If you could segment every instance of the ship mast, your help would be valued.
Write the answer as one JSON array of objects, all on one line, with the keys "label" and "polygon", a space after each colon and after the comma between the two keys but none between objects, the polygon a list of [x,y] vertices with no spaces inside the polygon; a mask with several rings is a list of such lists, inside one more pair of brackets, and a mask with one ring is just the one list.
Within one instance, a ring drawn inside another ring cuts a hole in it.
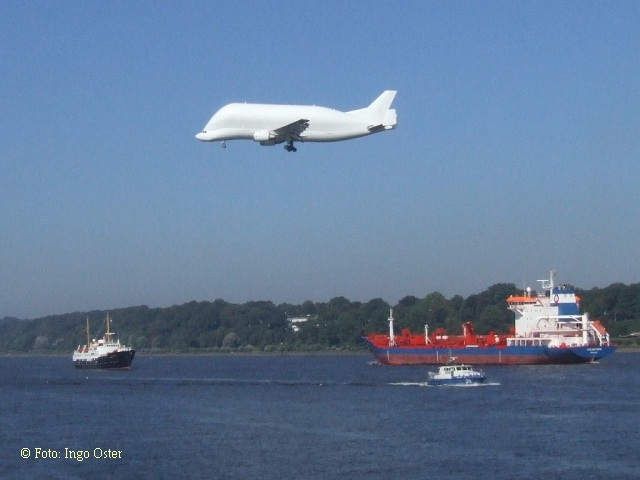
[{"label": "ship mast", "polygon": [[393,314],[393,310],[394,309],[390,308],[390,312],[388,320],[389,322],[389,346],[396,346],[394,335],[393,322],[394,321]]},{"label": "ship mast", "polygon": [[107,311],[106,324],[106,332],[105,336],[106,342],[111,342],[111,335],[113,335],[110,331],[110,326],[111,320],[109,316],[109,314]]},{"label": "ship mast", "polygon": [[90,343],[90,329],[89,320],[87,316],[86,328],[87,338],[87,348],[89,347]]}]

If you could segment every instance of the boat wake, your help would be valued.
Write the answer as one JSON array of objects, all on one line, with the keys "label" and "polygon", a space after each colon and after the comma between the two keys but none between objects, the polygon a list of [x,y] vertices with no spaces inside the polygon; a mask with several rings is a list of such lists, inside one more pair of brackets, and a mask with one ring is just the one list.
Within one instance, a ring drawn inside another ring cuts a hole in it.
[{"label": "boat wake", "polygon": [[421,386],[419,387],[428,386],[426,382],[391,382],[393,383],[389,383],[389,385],[394,386]]},{"label": "boat wake", "polygon": [[391,386],[403,386],[426,387],[431,387],[464,388],[489,387],[490,386],[500,386],[501,384],[497,382],[474,383],[468,384],[455,384],[433,385],[429,385],[428,382],[393,382],[388,384]]}]

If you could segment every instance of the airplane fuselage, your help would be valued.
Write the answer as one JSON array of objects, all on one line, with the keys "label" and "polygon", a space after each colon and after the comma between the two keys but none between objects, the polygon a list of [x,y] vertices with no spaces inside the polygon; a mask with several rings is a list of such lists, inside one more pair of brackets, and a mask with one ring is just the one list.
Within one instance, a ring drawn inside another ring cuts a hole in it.
[{"label": "airplane fuselage", "polygon": [[216,112],[196,138],[202,141],[219,141],[224,142],[228,140],[252,140],[264,145],[273,145],[286,142],[285,149],[296,152],[293,142],[333,142],[352,139],[395,128],[396,124],[396,112],[390,106],[395,96],[396,91],[385,91],[366,108],[345,112],[321,106],[242,103],[230,103]]},{"label": "airplane fuselage", "polygon": [[366,120],[334,109],[317,106],[231,103],[221,108],[212,118],[206,128],[206,133],[199,134],[198,139],[205,141],[236,140],[242,139],[253,140],[256,132],[265,131],[271,131],[281,126],[290,124],[302,118],[311,120],[309,126],[300,136],[300,141],[323,142],[340,141],[368,135],[372,133],[368,128],[369,124]]}]

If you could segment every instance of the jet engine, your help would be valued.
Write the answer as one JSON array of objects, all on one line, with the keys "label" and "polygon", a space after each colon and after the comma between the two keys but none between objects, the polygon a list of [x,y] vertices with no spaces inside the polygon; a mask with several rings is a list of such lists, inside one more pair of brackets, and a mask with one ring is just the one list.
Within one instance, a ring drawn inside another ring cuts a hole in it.
[{"label": "jet engine", "polygon": [[269,145],[269,144],[273,144],[273,140],[277,139],[277,135],[271,131],[265,130],[261,130],[255,132],[253,137],[254,141]]}]

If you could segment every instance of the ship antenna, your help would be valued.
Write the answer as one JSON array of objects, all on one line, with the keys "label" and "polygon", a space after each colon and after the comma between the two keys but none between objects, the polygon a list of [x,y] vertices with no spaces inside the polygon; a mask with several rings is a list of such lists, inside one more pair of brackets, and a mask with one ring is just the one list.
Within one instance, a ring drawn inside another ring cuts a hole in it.
[{"label": "ship antenna", "polygon": [[538,280],[541,284],[541,288],[546,291],[547,290],[552,290],[554,287],[554,278],[556,274],[556,270],[550,270],[549,275],[549,279],[542,280]]}]

